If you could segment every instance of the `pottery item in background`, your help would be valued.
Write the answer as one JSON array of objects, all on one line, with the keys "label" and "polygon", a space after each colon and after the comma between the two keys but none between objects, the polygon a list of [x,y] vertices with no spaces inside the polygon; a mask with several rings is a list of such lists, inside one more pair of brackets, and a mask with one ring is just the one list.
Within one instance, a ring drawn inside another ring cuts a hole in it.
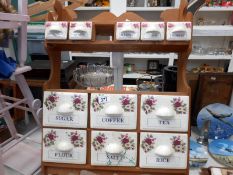
[{"label": "pottery item in background", "polygon": [[232,165],[233,159],[233,142],[232,140],[228,140],[220,139],[219,140],[215,140],[210,143],[208,148],[209,150],[209,152],[214,159],[220,163],[228,167],[233,167],[233,163]]},{"label": "pottery item in background", "polygon": [[192,167],[201,167],[205,165],[207,163],[208,159],[209,155],[208,157],[208,153],[207,151],[203,145],[199,144],[191,139],[190,140],[190,154],[189,165]]},{"label": "pottery item in background", "polygon": [[209,121],[208,134],[208,138],[211,139],[226,139],[233,135],[233,108],[230,107],[224,104],[216,103],[212,104],[211,104],[203,108],[202,109],[198,114],[197,119],[197,125],[199,130],[202,130],[206,121]]},{"label": "pottery item in background", "polygon": [[67,39],[68,27],[68,22],[63,21],[57,22],[58,21],[54,22],[49,21],[45,23],[45,39],[54,40],[65,40]]},{"label": "pottery item in background", "polygon": [[139,40],[140,38],[140,22],[117,22],[116,27],[116,40]]},{"label": "pottery item in background", "polygon": [[74,40],[91,40],[92,38],[92,26],[93,26],[91,21],[86,21],[82,22],[70,22],[69,37],[69,39]]}]

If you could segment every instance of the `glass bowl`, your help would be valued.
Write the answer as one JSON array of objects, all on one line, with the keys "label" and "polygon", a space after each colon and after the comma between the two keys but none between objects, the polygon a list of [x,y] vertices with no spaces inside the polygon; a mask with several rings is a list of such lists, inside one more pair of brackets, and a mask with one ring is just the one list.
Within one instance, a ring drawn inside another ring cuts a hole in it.
[{"label": "glass bowl", "polygon": [[86,87],[95,87],[97,88],[110,85],[113,84],[114,79],[113,72],[113,68],[109,67],[110,66],[96,65],[87,65],[89,66],[78,68],[77,67],[75,71],[74,69],[73,75],[75,82],[80,85]]}]

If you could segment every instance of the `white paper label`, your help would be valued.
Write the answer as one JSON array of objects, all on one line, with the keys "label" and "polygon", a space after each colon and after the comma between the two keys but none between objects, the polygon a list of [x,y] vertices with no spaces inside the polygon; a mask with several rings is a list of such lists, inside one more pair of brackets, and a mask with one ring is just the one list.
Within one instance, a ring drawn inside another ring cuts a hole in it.
[{"label": "white paper label", "polygon": [[104,104],[110,101],[110,97],[108,96],[98,96],[98,100],[99,104]]}]

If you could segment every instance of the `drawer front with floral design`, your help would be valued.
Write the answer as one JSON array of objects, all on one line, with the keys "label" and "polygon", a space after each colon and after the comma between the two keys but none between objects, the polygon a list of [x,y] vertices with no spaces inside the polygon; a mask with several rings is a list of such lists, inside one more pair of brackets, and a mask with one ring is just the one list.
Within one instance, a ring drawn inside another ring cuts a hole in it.
[{"label": "drawer front with floral design", "polygon": [[85,164],[86,162],[86,131],[84,130],[53,129],[51,128],[44,128],[43,131],[43,158],[42,158],[44,162],[66,163],[77,164]]},{"label": "drawer front with floral design", "polygon": [[131,132],[126,132],[106,131],[92,131],[91,138],[91,164],[93,165],[108,166],[136,166],[137,156],[137,133]]},{"label": "drawer front with floral design", "polygon": [[137,95],[135,94],[100,94],[94,93],[92,94],[91,95],[91,108],[90,112],[91,120],[91,127],[94,128],[117,129],[136,129],[137,119]]},{"label": "drawer front with floral design", "polygon": [[142,130],[163,131],[188,131],[189,111],[189,97],[187,96],[177,96],[157,95],[143,95],[141,96],[140,129]]},{"label": "drawer front with floral design", "polygon": [[51,126],[79,128],[85,128],[87,127],[87,123],[88,101],[88,94],[86,93],[77,93],[63,92],[59,92],[45,91],[44,93],[43,114],[43,125],[46,126]]},{"label": "drawer front with floral design", "polygon": [[159,168],[180,169],[186,169],[187,167],[188,138],[186,134],[156,133],[142,132],[140,135],[140,162],[139,164],[141,168]]}]

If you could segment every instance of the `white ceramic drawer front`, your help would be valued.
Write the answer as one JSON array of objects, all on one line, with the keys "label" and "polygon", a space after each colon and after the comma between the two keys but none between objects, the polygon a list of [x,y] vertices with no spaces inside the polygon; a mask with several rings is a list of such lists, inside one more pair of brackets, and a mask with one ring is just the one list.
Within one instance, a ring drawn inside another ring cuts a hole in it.
[{"label": "white ceramic drawer front", "polygon": [[191,40],[192,32],[192,23],[190,22],[167,22],[167,40],[174,41],[182,41]]},{"label": "white ceramic drawer front", "polygon": [[58,92],[46,91],[44,92],[43,113],[43,125],[46,126],[70,127],[75,128],[86,128],[87,126],[88,97],[88,93],[80,93],[62,92]]},{"label": "white ceramic drawer front", "polygon": [[140,135],[140,162],[139,164],[141,168],[164,168],[169,169],[186,169],[187,165],[188,138],[186,134],[157,133],[153,133],[143,132]]},{"label": "white ceramic drawer front", "polygon": [[74,40],[91,40],[92,38],[92,22],[90,21],[86,21],[82,22],[70,22],[69,39]]},{"label": "white ceramic drawer front", "polygon": [[165,32],[165,23],[163,22],[142,22],[141,25],[141,40],[146,40],[157,41],[164,40]]},{"label": "white ceramic drawer front", "polygon": [[86,131],[84,130],[62,129],[44,128],[43,131],[43,161],[46,162],[66,163],[77,164],[85,164],[86,162]]},{"label": "white ceramic drawer front", "polygon": [[135,94],[100,94],[95,93],[91,94],[91,108],[90,112],[91,118],[91,127],[94,128],[117,129],[134,129],[136,128],[137,118],[137,95]]},{"label": "white ceramic drawer front", "polygon": [[140,38],[140,22],[117,22],[116,27],[116,40],[139,40]]},{"label": "white ceramic drawer front", "polygon": [[54,40],[65,40],[67,39],[68,29],[68,22],[64,21],[58,22],[53,22],[49,21],[45,23],[45,39]]},{"label": "white ceramic drawer front", "polygon": [[129,132],[104,131],[92,131],[91,138],[91,164],[93,165],[108,166],[136,166],[137,156],[137,133]]},{"label": "white ceramic drawer front", "polygon": [[188,130],[189,112],[189,97],[187,96],[177,96],[157,95],[142,95],[141,98],[141,110],[140,122],[141,120],[140,126],[141,130],[163,131],[186,131]]}]

